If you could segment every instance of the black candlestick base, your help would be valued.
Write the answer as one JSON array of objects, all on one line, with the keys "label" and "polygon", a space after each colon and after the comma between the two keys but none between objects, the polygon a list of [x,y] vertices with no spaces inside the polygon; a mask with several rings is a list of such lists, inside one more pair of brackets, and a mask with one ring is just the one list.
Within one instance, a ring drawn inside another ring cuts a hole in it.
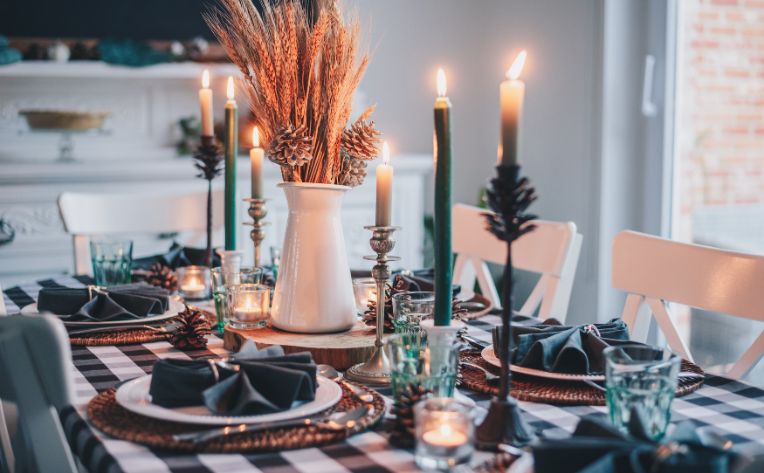
[{"label": "black candlestick base", "polygon": [[510,397],[503,401],[495,397],[491,402],[489,410],[483,422],[475,431],[477,448],[484,450],[498,450],[499,444],[506,444],[518,447],[524,446],[532,442],[536,438],[531,429],[524,420],[517,402],[514,398]]}]

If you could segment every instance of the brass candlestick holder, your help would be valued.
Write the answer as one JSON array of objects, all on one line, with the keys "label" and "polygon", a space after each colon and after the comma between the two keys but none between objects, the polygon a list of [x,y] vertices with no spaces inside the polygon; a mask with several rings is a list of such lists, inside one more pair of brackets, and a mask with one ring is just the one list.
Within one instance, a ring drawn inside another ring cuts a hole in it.
[{"label": "brass candlestick holder", "polygon": [[355,365],[347,370],[346,375],[348,379],[370,385],[385,386],[389,385],[391,381],[391,369],[389,360],[384,350],[382,338],[384,329],[386,289],[386,284],[392,274],[387,263],[400,260],[399,257],[387,255],[395,247],[395,241],[391,235],[401,227],[389,226],[366,226],[365,228],[373,232],[370,241],[371,249],[376,252],[376,256],[366,256],[365,259],[377,262],[370,273],[376,283],[377,294],[376,311],[376,330],[375,349],[370,358],[366,362]]},{"label": "brass candlestick holder", "polygon": [[267,222],[263,222],[263,220],[267,215],[267,210],[265,206],[267,199],[257,198],[245,198],[244,201],[249,203],[248,214],[253,220],[253,222],[245,222],[244,224],[253,227],[250,233],[250,236],[254,244],[254,267],[260,267],[261,255],[260,247],[262,242],[265,238],[265,234],[264,227],[270,224]]}]

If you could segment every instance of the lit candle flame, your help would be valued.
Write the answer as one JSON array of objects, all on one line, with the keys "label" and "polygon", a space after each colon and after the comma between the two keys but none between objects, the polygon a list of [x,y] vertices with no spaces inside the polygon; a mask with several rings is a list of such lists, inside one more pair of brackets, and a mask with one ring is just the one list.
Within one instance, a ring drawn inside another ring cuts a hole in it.
[{"label": "lit candle flame", "polygon": [[228,76],[227,87],[227,97],[230,101],[234,99],[234,81],[232,76]]},{"label": "lit candle flame", "polygon": [[259,141],[259,130],[257,126],[253,126],[252,139],[252,143],[254,148],[258,148],[260,146]]},{"label": "lit candle flame", "polygon": [[440,67],[437,72],[437,92],[439,97],[446,97],[447,87],[446,76],[444,70]]},{"label": "lit candle flame", "polygon": [[506,74],[507,78],[511,80],[514,80],[518,79],[523,69],[527,54],[526,50],[522,50],[517,56],[509,69]]},{"label": "lit candle flame", "polygon": [[453,430],[450,425],[446,424],[444,424],[440,426],[439,430],[441,434],[445,437],[446,437],[450,436],[453,432]]},{"label": "lit candle flame", "polygon": [[210,76],[209,71],[210,70],[206,69],[203,71],[202,80],[202,86],[205,90],[209,88],[210,80]]},{"label": "lit candle flame", "polygon": [[386,140],[385,142],[383,142],[382,150],[382,154],[383,164],[388,165],[390,161],[390,149],[388,144]]}]

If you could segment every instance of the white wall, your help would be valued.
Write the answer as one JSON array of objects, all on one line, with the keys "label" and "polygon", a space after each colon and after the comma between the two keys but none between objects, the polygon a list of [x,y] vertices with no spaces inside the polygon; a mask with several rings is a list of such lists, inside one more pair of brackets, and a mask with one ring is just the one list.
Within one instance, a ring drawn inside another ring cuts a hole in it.
[{"label": "white wall", "polygon": [[[571,321],[590,321],[598,312],[597,283],[598,264],[600,119],[603,0],[482,0],[478,1],[408,0],[348,0],[349,5],[357,6],[361,19],[371,25],[372,63],[362,86],[368,101],[378,103],[377,123],[396,147],[406,152],[431,153],[432,133],[431,107],[435,96],[435,70],[441,64],[448,73],[450,97],[454,105],[455,201],[474,203],[481,185],[493,174],[498,138],[498,85],[515,54],[522,49],[528,49],[528,60],[523,76],[527,84],[522,160],[541,197],[532,209],[544,219],[575,221],[584,237],[584,245],[571,307]],[[599,314],[602,319],[616,314]]]}]

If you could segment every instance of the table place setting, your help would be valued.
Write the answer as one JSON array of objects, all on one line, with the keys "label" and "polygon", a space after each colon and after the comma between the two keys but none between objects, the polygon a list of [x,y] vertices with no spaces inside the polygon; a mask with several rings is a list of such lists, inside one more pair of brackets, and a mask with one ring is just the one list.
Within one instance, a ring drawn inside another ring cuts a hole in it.
[{"label": "table place setting", "polygon": [[[215,133],[213,78],[204,68],[198,93],[201,127],[192,161],[198,177],[206,181],[207,201],[193,208],[206,216],[206,248],[195,248],[176,242],[162,254],[133,259],[134,242],[120,235],[88,236],[93,277],[81,275],[5,289],[3,296],[21,316],[52,315],[70,339],[76,398],[60,417],[67,440],[90,470],[238,471],[238,467],[280,472],[321,471],[424,471],[540,473],[666,473],[670,472],[747,473],[764,447],[764,390],[706,372],[687,354],[631,339],[632,321],[592,316],[586,323],[565,325],[556,318],[517,316],[514,298],[518,277],[512,262],[521,250],[518,240],[534,237],[542,223],[529,210],[539,195],[520,163],[526,85],[521,76],[529,53],[518,51],[499,86],[500,140],[494,174],[487,186],[480,228],[453,228],[453,115],[455,108],[448,95],[446,71],[439,67],[434,75],[432,267],[423,268],[396,255],[396,243],[420,234],[397,224],[393,205],[396,157],[372,119],[376,106],[354,111],[352,100],[371,58],[359,41],[360,20],[345,17],[337,2],[249,1],[223,0],[203,18],[242,76],[226,76],[223,133]],[[343,201],[357,199],[370,162],[379,158],[375,171],[374,217],[351,224],[370,238],[366,266],[351,272],[342,219]],[[502,275],[493,279],[486,264],[474,267],[477,282],[455,283],[454,231],[484,232],[503,261]],[[251,113],[250,188],[244,199],[236,186],[240,120],[237,99],[244,93]],[[284,219],[271,226],[263,170],[268,161],[278,166]],[[213,181],[222,174],[222,246],[213,245]],[[262,246],[270,229],[280,231],[281,247],[273,247],[271,265],[264,262]],[[249,231],[252,253],[242,251],[242,225]],[[483,289],[488,279],[500,280],[500,291]],[[553,314],[565,322],[567,302]]]}]

